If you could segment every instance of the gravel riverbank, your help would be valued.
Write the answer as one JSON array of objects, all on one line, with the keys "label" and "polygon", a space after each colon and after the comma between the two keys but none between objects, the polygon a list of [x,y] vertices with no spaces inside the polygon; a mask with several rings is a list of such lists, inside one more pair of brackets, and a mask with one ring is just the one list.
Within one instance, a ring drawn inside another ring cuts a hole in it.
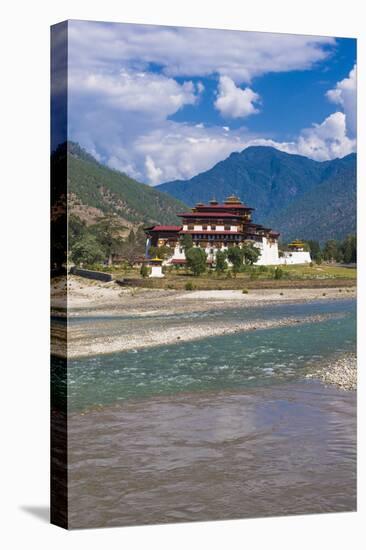
[{"label": "gravel riverbank", "polygon": [[335,315],[320,314],[318,315],[310,315],[299,318],[287,317],[281,319],[261,320],[238,322],[223,322],[211,321],[196,323],[187,322],[187,324],[176,326],[165,325],[163,330],[159,325],[138,332],[134,330],[120,331],[116,334],[103,334],[99,336],[95,334],[95,327],[90,330],[86,324],[81,327],[68,327],[68,357],[72,358],[148,348],[191,341],[214,336],[258,330],[321,322]]},{"label": "gravel riverbank", "polygon": [[356,354],[349,353],[322,366],[319,370],[312,373],[307,374],[306,378],[317,379],[328,385],[334,385],[343,390],[349,390],[354,391],[357,387],[357,359]]},{"label": "gravel riverbank", "polygon": [[322,289],[317,288],[251,289],[246,294],[239,290],[199,290],[193,291],[146,289],[121,288],[115,282],[103,283],[69,275],[67,282],[67,290],[65,281],[59,279],[52,284],[52,307],[54,315],[60,317],[66,316],[65,305],[67,295],[68,317],[104,315],[110,317],[126,314],[137,317],[161,314],[200,312],[218,308],[247,308],[258,307],[270,304],[310,302],[316,300],[336,300],[353,298],[356,294],[356,287],[345,288],[337,287]]}]

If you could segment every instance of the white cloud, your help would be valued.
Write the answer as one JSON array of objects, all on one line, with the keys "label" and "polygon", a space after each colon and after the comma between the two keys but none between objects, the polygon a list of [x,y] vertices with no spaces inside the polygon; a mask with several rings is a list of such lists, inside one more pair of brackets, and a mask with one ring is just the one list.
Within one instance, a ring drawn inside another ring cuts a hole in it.
[{"label": "white cloud", "polygon": [[250,82],[253,77],[270,72],[277,72],[309,69],[316,63],[327,58],[335,45],[335,39],[328,37],[310,36],[192,28],[125,24],[106,24],[95,22],[70,21],[68,33],[69,41],[69,66],[107,68],[114,63],[120,66],[129,66],[136,70],[145,70],[151,62],[162,67],[162,72],[169,76],[204,76],[218,74],[228,76],[237,83]]},{"label": "white cloud", "polygon": [[299,153],[317,160],[326,160],[338,157],[342,157],[355,151],[356,147],[356,140],[347,136],[346,119],[346,115],[340,112],[336,112],[329,116],[320,124],[314,124],[312,128],[307,129],[302,132],[298,140],[297,149]]},{"label": "white cloud", "polygon": [[94,149],[101,151],[102,161],[111,167],[123,171],[135,179],[152,185],[176,179],[187,179],[203,171],[210,169],[213,165],[229,156],[232,152],[239,151],[253,145],[271,146],[288,153],[304,155],[319,161],[343,156],[355,151],[356,141],[346,136],[345,114],[337,111],[320,124],[316,124],[302,131],[296,141],[282,142],[251,134],[244,126],[228,132],[220,126],[208,126],[179,123],[167,120],[161,121],[154,126],[145,126],[142,120],[133,116],[131,124],[115,118],[107,127],[103,123],[103,116],[100,112],[87,122],[94,126],[93,141],[89,140],[89,134],[87,130],[76,135],[75,139],[90,151]]},{"label": "white cloud", "polygon": [[124,69],[117,72],[107,72],[70,71],[69,86],[72,101],[81,96],[84,98],[89,96],[94,102],[93,108],[98,102],[102,108],[109,106],[121,111],[146,113],[154,117],[164,118],[176,112],[186,104],[194,104],[197,98],[193,83],[189,81],[180,84],[173,79],[158,74],[146,72],[134,72]]},{"label": "white cloud", "polygon": [[240,151],[246,146],[251,137],[245,128],[227,133],[220,127],[200,127],[188,124],[181,124],[168,120],[164,125],[141,136],[135,141],[132,148],[137,164],[148,157],[153,160],[154,167],[160,170],[160,175],[158,179],[155,173],[149,173],[148,182],[154,184],[169,180],[189,178],[200,172],[207,170],[219,161],[227,157],[234,151]]},{"label": "white cloud", "polygon": [[217,110],[225,117],[238,118],[243,118],[260,111],[254,106],[259,100],[260,98],[258,94],[248,87],[244,89],[237,87],[232,79],[226,76],[220,76],[218,90],[218,96],[214,104]]},{"label": "white cloud", "polygon": [[326,94],[329,100],[342,106],[346,115],[346,119],[347,129],[351,136],[356,136],[357,114],[356,110],[357,96],[357,71],[356,64],[350,72],[348,77],[337,83],[334,89],[329,90]]},{"label": "white cloud", "polygon": [[314,123],[312,127],[303,129],[297,139],[291,142],[280,142],[270,139],[257,139],[253,140],[247,145],[265,145],[272,146],[287,153],[303,155],[318,161],[323,161],[345,156],[356,151],[356,140],[347,136],[346,121],[345,113],[337,112],[332,114],[319,124]]},{"label": "white cloud", "polygon": [[270,145],[291,153],[304,154],[320,160],[342,156],[355,149],[355,141],[347,136],[346,127],[349,122],[348,84],[342,81],[328,97],[343,107],[345,113],[335,113],[323,122],[302,131],[298,139],[291,142],[280,142],[261,136],[250,134],[246,128],[230,129],[226,126],[211,126],[205,121],[193,124],[172,121],[167,118],[186,105],[198,104],[200,94],[205,93],[201,80],[188,80],[208,76],[219,79],[219,93],[215,103],[222,114],[231,117],[244,117],[256,113],[259,97],[248,85],[255,76],[271,72],[309,69],[329,56],[336,42],[333,38],[291,35],[120,24],[107,24],[71,21],[69,25],[69,136],[89,151],[98,154],[101,161],[113,168],[123,171],[138,180],[154,185],[161,182],[179,178],[185,179],[209,168],[235,151],[239,151],[251,145]]},{"label": "white cloud", "polygon": [[197,90],[199,94],[204,93],[202,92],[206,89],[205,88],[202,82],[199,81],[197,84]]},{"label": "white cloud", "polygon": [[147,176],[149,180],[152,184],[158,184],[162,176],[163,172],[161,169],[156,166],[152,158],[148,155],[145,160],[145,164]]},{"label": "white cloud", "polygon": [[347,137],[344,113],[338,112],[331,115],[320,124],[315,124],[310,128],[304,129],[296,140],[289,142],[281,142],[271,139],[253,136],[243,127],[229,133],[219,127],[200,127],[170,122],[156,130],[139,137],[134,144],[133,148],[136,159],[148,157],[153,163],[154,170],[147,173],[148,182],[154,185],[161,182],[177,179],[187,179],[203,171],[210,169],[213,165],[229,156],[232,152],[241,150],[254,145],[271,146],[288,153],[303,155],[321,161],[344,156],[356,150],[356,141]]}]

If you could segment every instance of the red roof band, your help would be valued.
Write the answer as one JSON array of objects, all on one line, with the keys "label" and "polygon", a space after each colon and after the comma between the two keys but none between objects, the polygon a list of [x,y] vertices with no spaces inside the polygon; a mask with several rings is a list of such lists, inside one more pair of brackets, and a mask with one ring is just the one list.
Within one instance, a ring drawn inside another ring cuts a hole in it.
[{"label": "red roof band", "polygon": [[157,225],[147,228],[146,229],[146,230],[155,231],[166,231],[179,232],[182,228],[182,226],[166,225]]},{"label": "red roof band", "polygon": [[253,211],[255,209],[244,205],[236,196],[232,195],[226,199],[224,203],[220,204],[213,198],[209,204],[197,203],[191,212],[184,212],[176,215],[183,218],[195,219],[195,223],[199,224],[200,218],[204,219],[215,218],[215,225],[221,223],[217,220],[223,219],[239,221],[245,225],[244,231],[221,230],[183,230],[183,225],[158,225],[145,228],[145,231],[151,233],[155,232],[199,235],[197,234],[210,235],[236,235],[240,236],[251,235],[261,236],[266,233],[273,238],[279,237],[279,233],[259,224],[256,224],[250,221],[250,216],[245,216],[245,212]]},{"label": "red roof band", "polygon": [[219,235],[226,234],[239,235],[243,235],[243,233],[238,231],[222,230],[182,230],[181,229],[180,234],[212,234]]},{"label": "red roof band", "polygon": [[202,217],[229,218],[241,218],[243,214],[237,214],[226,212],[203,212],[197,211],[199,212],[189,212],[178,214],[176,215],[183,218],[188,217],[198,218]]}]

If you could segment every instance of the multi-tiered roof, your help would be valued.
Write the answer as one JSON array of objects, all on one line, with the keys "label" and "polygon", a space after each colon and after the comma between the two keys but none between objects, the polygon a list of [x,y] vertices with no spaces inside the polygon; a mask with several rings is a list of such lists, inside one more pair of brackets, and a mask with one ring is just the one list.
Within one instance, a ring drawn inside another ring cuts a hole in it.
[{"label": "multi-tiered roof", "polygon": [[184,223],[180,226],[157,225],[146,229],[147,233],[153,236],[159,235],[160,238],[171,237],[174,235],[192,234],[194,241],[209,240],[215,235],[215,240],[220,239],[227,240],[232,238],[236,241],[242,241],[246,239],[260,239],[264,236],[270,238],[277,238],[279,234],[264,226],[251,222],[251,215],[254,209],[242,203],[238,197],[231,195],[222,204],[213,198],[208,204],[198,203],[189,211],[178,214]]},{"label": "multi-tiered roof", "polygon": [[[279,233],[274,232],[270,229],[259,224],[254,224],[251,220],[251,215],[254,209],[241,202],[239,198],[234,195],[230,195],[223,203],[219,203],[216,199],[212,199],[209,204],[197,203],[191,211],[178,214],[183,220],[183,225],[188,227],[188,229],[181,229],[180,233],[209,235],[218,233],[223,236],[232,234],[237,236],[241,236],[241,239],[266,236],[272,238],[278,237]],[[212,228],[212,223],[221,226],[237,226],[235,230],[229,229],[220,230],[204,229],[189,229],[190,225],[206,227],[209,223]]]}]

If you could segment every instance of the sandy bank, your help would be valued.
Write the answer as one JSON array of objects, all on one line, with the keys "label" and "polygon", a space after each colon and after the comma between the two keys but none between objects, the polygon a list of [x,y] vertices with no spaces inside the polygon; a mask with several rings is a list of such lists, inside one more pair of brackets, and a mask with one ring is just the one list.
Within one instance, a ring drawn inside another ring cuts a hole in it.
[{"label": "sandy bank", "polygon": [[[241,290],[207,290],[187,291],[120,288],[115,282],[103,283],[89,280],[74,276],[69,276],[67,284],[67,300],[70,316],[87,315],[96,315],[111,316],[123,314],[139,316],[205,311],[223,306],[227,308],[234,307],[256,307],[270,303],[305,302],[319,300],[341,299],[354,297],[356,293],[355,288],[309,288],[301,289],[291,288],[278,290],[270,289],[250,289],[247,294],[243,294]],[[65,304],[65,297],[66,287],[64,281],[55,281],[52,287],[52,305],[56,313],[62,315],[62,311],[57,313],[57,308],[63,308]]]}]

